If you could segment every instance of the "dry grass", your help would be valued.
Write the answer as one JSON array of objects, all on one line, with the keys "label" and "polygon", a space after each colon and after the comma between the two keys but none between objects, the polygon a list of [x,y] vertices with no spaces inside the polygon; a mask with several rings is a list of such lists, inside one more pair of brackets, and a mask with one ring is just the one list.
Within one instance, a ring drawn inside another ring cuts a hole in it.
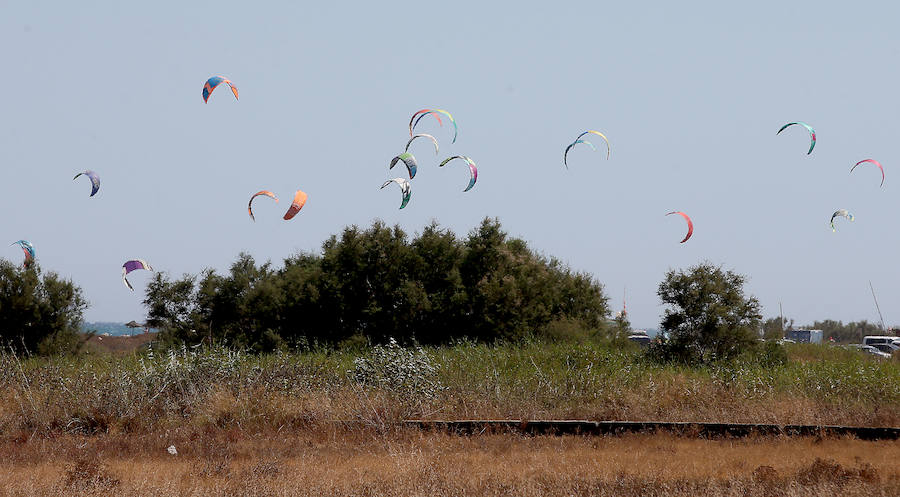
[{"label": "dry grass", "polygon": [[[122,494],[127,495],[511,495],[613,495],[622,496],[667,495],[689,496],[733,495],[787,496],[812,495],[900,495],[900,445],[895,442],[865,442],[849,439],[790,439],[696,440],[663,435],[631,435],[620,437],[526,437],[510,434],[493,434],[471,437],[403,430],[385,432],[328,425],[309,429],[253,433],[232,429],[181,429],[142,435],[60,436],[53,439],[18,437],[0,443],[0,495]],[[178,456],[169,456],[164,449],[172,443],[178,448]]]},{"label": "dry grass", "polygon": [[84,352],[88,354],[92,354],[96,355],[107,354],[118,356],[127,356],[135,353],[152,341],[155,340],[158,334],[157,332],[144,333],[140,331],[130,336],[108,336],[94,335],[85,342]]},{"label": "dry grass", "polygon": [[471,419],[476,418],[630,420],[879,426],[900,426],[900,363],[874,361],[849,351],[825,347],[801,349],[802,358],[777,367],[739,361],[698,368],[648,363],[636,353],[586,345],[525,344],[518,346],[461,345],[422,350],[378,348],[357,354],[330,351],[256,356],[224,349],[171,351],[153,356],[103,357],[23,360],[0,352],[0,435],[22,432],[47,437],[65,433],[154,433],[173,426],[236,428],[247,431],[297,428],[339,420],[352,420],[382,430],[403,419]]}]

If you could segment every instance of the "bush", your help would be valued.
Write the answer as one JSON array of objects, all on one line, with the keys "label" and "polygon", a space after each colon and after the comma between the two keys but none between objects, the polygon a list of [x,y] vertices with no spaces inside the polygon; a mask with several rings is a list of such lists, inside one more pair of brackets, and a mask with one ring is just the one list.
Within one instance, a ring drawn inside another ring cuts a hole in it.
[{"label": "bush", "polygon": [[432,223],[411,241],[399,226],[389,227],[378,221],[365,231],[353,225],[324,241],[321,254],[300,254],[285,260],[283,268],[275,269],[268,263],[258,265],[250,255],[240,254],[226,276],[209,271],[175,280],[158,273],[147,289],[148,324],[163,330],[162,342],[172,344],[211,341],[264,352],[281,348],[286,344],[313,343],[327,345],[388,342],[392,338],[401,343],[444,344],[463,337],[481,341],[509,340],[517,341],[543,332],[588,335],[607,326],[608,307],[602,286],[588,274],[574,272],[557,260],[534,253],[524,241],[508,237],[496,220],[486,219],[463,240]]},{"label": "bush", "polygon": [[675,360],[685,363],[708,363],[732,358],[753,347],[756,343],[756,333],[761,318],[760,305],[756,298],[745,296],[743,292],[744,276],[704,262],[685,271],[670,270],[659,287],[658,294],[664,304],[668,305],[660,327],[668,333],[669,338],[650,350],[651,356],[666,360]]},{"label": "bush", "polygon": [[357,382],[364,385],[389,390],[405,396],[416,396],[428,398],[433,398],[440,392],[441,386],[437,378],[437,371],[429,356],[421,347],[409,348],[403,348],[395,340],[391,339],[387,345],[373,347],[368,355],[354,359],[354,368],[350,373]]},{"label": "bush", "polygon": [[764,343],[759,343],[751,349],[747,354],[749,359],[765,367],[770,367],[783,366],[787,364],[789,359],[788,354],[784,346],[776,342],[768,341]]},{"label": "bush", "polygon": [[88,307],[80,289],[70,281],[61,279],[57,274],[52,272],[42,275],[40,267],[33,263],[26,267],[21,267],[0,259],[0,340],[20,353],[63,354],[76,352],[83,342],[78,337],[84,309]]}]

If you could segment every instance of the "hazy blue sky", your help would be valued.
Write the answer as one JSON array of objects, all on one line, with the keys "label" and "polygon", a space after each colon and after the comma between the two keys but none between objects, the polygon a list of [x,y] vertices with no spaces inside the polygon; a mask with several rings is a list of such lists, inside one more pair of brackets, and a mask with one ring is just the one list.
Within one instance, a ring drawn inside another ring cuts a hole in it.
[{"label": "hazy blue sky", "polygon": [[[415,233],[433,219],[463,235],[489,215],[538,250],[596,276],[619,309],[625,285],[633,325],[656,328],[662,309],[655,291],[665,272],[707,260],[749,276],[748,291],[759,298],[767,316],[777,315],[779,301],[800,324],[821,318],[878,320],[867,282],[874,284],[888,324],[899,323],[900,268],[897,264],[900,161],[897,91],[900,86],[900,10],[895,3],[797,2],[583,2],[495,5],[491,2],[329,3],[278,2],[262,7],[248,2],[0,2],[0,162],[6,175],[0,185],[3,243],[31,239],[42,267],[75,280],[91,303],[87,320],[143,320],[142,293],[150,275],[134,273],[135,294],[121,284],[121,264],[138,257],[175,276],[209,267],[224,271],[241,250],[277,264],[298,250],[318,251],[324,239],[349,224],[369,225],[376,217]],[[401,211],[398,188],[378,190],[383,181],[402,174],[386,165],[406,144],[408,116],[424,106],[448,109],[460,124],[458,141],[451,145],[449,131],[427,118],[420,127],[440,139],[441,157],[435,157],[427,142],[413,145],[420,166],[409,205]],[[612,142],[612,156],[582,148],[570,154],[569,171],[561,164],[564,147],[586,128],[603,131]],[[437,169],[436,162],[450,154],[470,155],[480,167],[476,188],[463,194],[468,172],[463,164]],[[239,103],[222,87],[204,105],[201,86],[212,74],[228,77],[241,89]],[[289,223],[280,219],[298,187],[310,194],[305,209]],[[799,119],[818,131],[816,150],[807,157],[808,134],[796,126],[775,137],[780,125]],[[276,191],[282,202],[258,199],[254,224],[245,213],[248,197],[262,188]],[[92,199],[88,179],[71,177],[86,168],[101,174],[102,190]],[[857,215],[855,223],[840,219],[837,234],[827,226],[831,213],[842,207]],[[680,245],[686,226],[670,210],[685,210],[696,223],[692,240]],[[882,161],[887,176],[883,189],[876,167],[849,168],[864,157]],[[22,251],[8,246],[2,256],[19,263]]]}]

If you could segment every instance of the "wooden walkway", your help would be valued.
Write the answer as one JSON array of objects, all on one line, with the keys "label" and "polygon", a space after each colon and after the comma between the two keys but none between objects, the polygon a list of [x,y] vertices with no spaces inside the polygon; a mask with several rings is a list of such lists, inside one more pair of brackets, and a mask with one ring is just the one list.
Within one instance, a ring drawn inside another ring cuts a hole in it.
[{"label": "wooden walkway", "polygon": [[403,420],[404,425],[425,430],[435,430],[448,431],[463,434],[478,434],[488,432],[514,432],[531,435],[546,434],[613,435],[627,433],[656,432],[667,432],[699,438],[744,437],[756,435],[765,436],[852,436],[864,440],[897,440],[900,436],[900,427],[874,427],[794,425],[675,422],[596,421],[574,420],[507,420]]}]

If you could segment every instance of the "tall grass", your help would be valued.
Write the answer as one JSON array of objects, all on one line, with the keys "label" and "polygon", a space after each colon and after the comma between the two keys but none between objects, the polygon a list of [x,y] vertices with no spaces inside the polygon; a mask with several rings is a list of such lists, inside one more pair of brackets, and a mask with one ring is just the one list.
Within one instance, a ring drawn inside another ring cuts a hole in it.
[{"label": "tall grass", "polygon": [[461,342],[446,347],[403,349],[394,344],[358,352],[323,350],[258,356],[223,348],[171,350],[121,358],[103,357],[24,359],[0,352],[0,433],[26,432],[30,434],[121,432],[146,432],[173,426],[213,426],[263,430],[338,421],[357,421],[384,428],[403,418],[579,418],[590,419],[841,424],[883,426],[900,426],[900,363],[874,360],[857,353],[820,346],[789,348],[790,361],[776,366],[749,358],[703,367],[656,364],[643,358],[639,351],[586,343],[574,345],[536,342],[492,345]]}]

